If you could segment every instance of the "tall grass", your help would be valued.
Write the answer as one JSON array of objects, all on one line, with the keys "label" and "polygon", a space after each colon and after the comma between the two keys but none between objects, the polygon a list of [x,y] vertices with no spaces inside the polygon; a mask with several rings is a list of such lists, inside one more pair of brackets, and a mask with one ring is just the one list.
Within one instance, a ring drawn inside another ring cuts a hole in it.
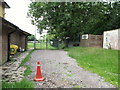
[{"label": "tall grass", "polygon": [[23,81],[11,83],[9,82],[10,83],[4,82],[2,84],[2,88],[11,88],[9,89],[14,88],[33,88],[34,86],[33,82],[26,79],[21,80]]},{"label": "tall grass", "polygon": [[95,73],[96,73],[101,76],[105,78],[105,80],[117,86],[118,84],[118,50],[109,50],[100,48],[96,48],[82,47],[75,47],[71,48],[64,49],[67,50],[70,56],[71,57],[75,59],[76,59],[76,60],[80,66],[87,70],[89,70]]}]

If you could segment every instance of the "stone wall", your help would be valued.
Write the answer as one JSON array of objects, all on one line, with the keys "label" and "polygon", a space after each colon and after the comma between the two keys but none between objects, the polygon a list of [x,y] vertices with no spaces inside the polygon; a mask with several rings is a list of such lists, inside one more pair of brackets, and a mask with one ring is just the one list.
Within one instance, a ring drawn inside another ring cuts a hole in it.
[{"label": "stone wall", "polygon": [[82,39],[82,38],[81,36],[80,42],[80,46],[85,47],[97,47],[102,48],[103,40],[103,35],[88,35],[88,39]]},{"label": "stone wall", "polygon": [[22,66],[23,67],[19,67],[19,66],[22,61],[29,53],[29,51],[27,51],[21,54],[17,57],[13,58],[14,60],[10,62],[8,62],[3,65],[2,66],[2,74],[1,72],[2,78],[1,79],[4,83],[4,81],[7,82],[17,82],[21,81],[24,77],[24,72],[26,69],[26,68]]},{"label": "stone wall", "polygon": [[117,33],[120,33],[120,29],[116,29],[116,30],[105,31],[104,34],[103,47],[104,48],[108,49],[108,48],[120,50],[120,34]]}]

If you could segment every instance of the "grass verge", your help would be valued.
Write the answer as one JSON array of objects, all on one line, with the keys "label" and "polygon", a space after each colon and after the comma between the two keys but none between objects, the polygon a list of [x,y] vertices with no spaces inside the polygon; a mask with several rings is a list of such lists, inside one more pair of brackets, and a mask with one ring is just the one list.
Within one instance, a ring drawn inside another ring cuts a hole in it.
[{"label": "grass verge", "polygon": [[20,65],[20,66],[24,66],[24,65],[30,58],[31,53],[32,54],[34,50],[31,50],[27,56],[26,55],[25,59],[23,59]]},{"label": "grass verge", "polygon": [[[8,82],[10,83],[6,82],[3,82],[2,84],[2,88],[34,88],[35,85],[34,84],[32,81],[28,80],[25,78],[24,78],[19,82],[10,82],[12,83]],[[32,71],[31,72],[30,66],[26,65],[24,65],[30,58],[30,56],[34,50],[31,50],[27,56],[26,55],[25,59],[23,59],[19,67],[24,66],[26,67],[26,69],[24,73],[24,77],[25,76],[29,75]]]},{"label": "grass verge", "polygon": [[97,48],[83,47],[74,47],[70,48],[67,48],[64,50],[68,51],[70,57],[74,58],[78,62],[78,66],[79,65],[85,69],[93,72],[96,73],[101,76],[105,78],[105,81],[109,82],[114,85],[117,86],[118,86],[118,50],[109,50],[101,48]]}]

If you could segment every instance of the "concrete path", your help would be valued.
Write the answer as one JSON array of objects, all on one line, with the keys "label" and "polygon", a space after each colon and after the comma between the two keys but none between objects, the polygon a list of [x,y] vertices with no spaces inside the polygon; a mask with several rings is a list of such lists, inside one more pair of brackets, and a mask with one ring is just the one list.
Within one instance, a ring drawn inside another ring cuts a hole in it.
[{"label": "concrete path", "polygon": [[116,87],[106,82],[103,81],[105,80],[96,74],[85,70],[79,66],[78,66],[76,62],[73,58],[69,57],[66,51],[60,50],[36,50],[36,51],[32,53],[31,58],[26,64],[31,66],[32,72],[27,78],[31,80],[35,77],[36,69],[36,62],[39,61],[41,62],[42,75],[46,78],[45,81],[41,82],[35,82],[36,84],[36,88],[114,88]]}]

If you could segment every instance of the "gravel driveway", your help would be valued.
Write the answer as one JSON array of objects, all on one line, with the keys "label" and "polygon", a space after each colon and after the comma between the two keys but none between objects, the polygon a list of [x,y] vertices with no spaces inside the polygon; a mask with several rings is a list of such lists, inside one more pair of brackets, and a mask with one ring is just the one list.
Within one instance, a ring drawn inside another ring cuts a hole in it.
[{"label": "gravel driveway", "polygon": [[27,78],[31,80],[35,77],[36,69],[36,62],[39,61],[41,62],[41,66],[42,72],[43,77],[45,77],[45,81],[39,82],[35,82],[36,84],[36,88],[114,88],[116,87],[106,82],[104,82],[104,79],[96,74],[89,71],[84,70],[84,69],[77,65],[76,60],[68,56],[67,52],[62,50],[37,50],[32,53],[31,58],[26,64],[31,66],[32,72]]}]

